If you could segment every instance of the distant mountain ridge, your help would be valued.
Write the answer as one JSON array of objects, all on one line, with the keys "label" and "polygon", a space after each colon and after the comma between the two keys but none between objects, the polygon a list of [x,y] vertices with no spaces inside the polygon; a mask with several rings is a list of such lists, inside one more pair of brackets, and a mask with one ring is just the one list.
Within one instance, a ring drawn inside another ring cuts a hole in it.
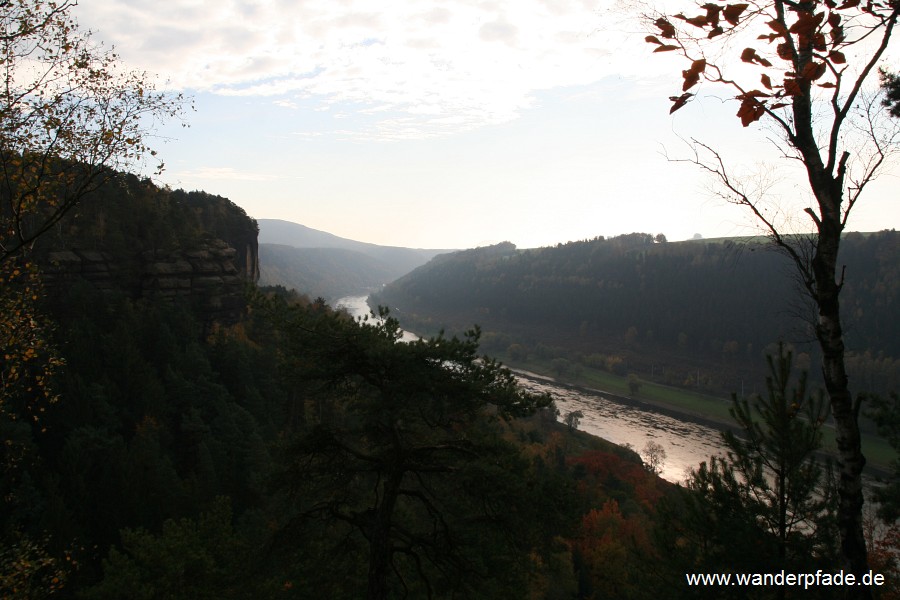
[{"label": "distant mountain ridge", "polygon": [[454,250],[418,249],[380,245],[347,239],[293,222],[276,219],[258,219],[259,229],[261,285],[280,285],[314,297],[321,296],[330,301],[346,295],[363,294],[390,282],[423,265],[436,256]]}]

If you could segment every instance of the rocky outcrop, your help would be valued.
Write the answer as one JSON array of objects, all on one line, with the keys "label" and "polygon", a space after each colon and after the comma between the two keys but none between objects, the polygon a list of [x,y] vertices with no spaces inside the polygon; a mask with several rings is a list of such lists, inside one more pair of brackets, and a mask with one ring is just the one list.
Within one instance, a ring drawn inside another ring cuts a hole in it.
[{"label": "rocky outcrop", "polygon": [[119,270],[111,255],[105,252],[90,250],[62,250],[48,253],[47,257],[42,266],[43,273],[42,278],[44,285],[51,289],[74,282],[79,279],[85,280],[93,284],[96,288],[106,290],[117,288],[117,275]]},{"label": "rocky outcrop", "polygon": [[253,230],[244,232],[239,236],[233,236],[225,239],[228,244],[234,248],[235,252],[233,262],[239,273],[246,281],[256,283],[260,280],[259,252],[257,234],[255,227]]},{"label": "rocky outcrop", "polygon": [[134,298],[160,299],[188,304],[204,323],[236,321],[244,309],[244,287],[259,280],[258,223],[241,208],[226,198],[198,191],[189,192],[158,187],[148,180],[123,173],[113,177],[64,217],[55,228],[42,237],[33,251],[33,260],[40,265],[49,292],[59,294],[76,282],[88,282],[95,288],[123,292]]},{"label": "rocky outcrop", "polygon": [[141,296],[149,298],[182,299],[197,307],[207,320],[222,322],[232,322],[238,319],[245,306],[243,289],[256,273],[256,269],[242,270],[234,263],[239,252],[220,240],[215,240],[192,250],[162,253],[155,251],[145,252],[142,256],[143,273],[141,283]]},{"label": "rocky outcrop", "polygon": [[194,307],[207,323],[231,323],[239,319],[245,307],[244,287],[258,278],[256,251],[239,252],[221,240],[210,240],[190,250],[142,252],[137,258],[138,282],[132,277],[119,277],[127,268],[108,253],[90,250],[65,250],[48,253],[43,279],[46,286],[51,289],[71,284],[78,280],[84,280],[101,290],[126,289],[135,297],[154,298],[172,301],[184,301]]}]

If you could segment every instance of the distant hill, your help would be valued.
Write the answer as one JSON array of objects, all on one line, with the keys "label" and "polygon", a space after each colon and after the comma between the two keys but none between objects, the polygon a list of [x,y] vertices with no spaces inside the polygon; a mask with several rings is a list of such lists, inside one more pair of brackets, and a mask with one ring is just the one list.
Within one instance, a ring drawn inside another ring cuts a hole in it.
[{"label": "distant hill", "polygon": [[259,228],[261,285],[282,285],[313,297],[321,296],[328,300],[334,300],[342,296],[364,293],[396,279],[427,262],[438,255],[453,250],[424,249],[384,246],[347,239],[288,221],[272,219],[258,219]]},{"label": "distant hill", "polygon": [[[608,239],[600,238],[523,251],[508,243],[443,255],[385,287],[371,302],[390,307],[404,326],[418,333],[430,333],[441,328],[456,332],[478,323],[485,331],[483,341],[489,351],[509,361],[512,355],[615,365],[649,379],[679,385],[700,379],[705,389],[739,390],[743,381],[764,366],[763,355],[774,341],[792,342],[814,378],[817,348],[808,319],[813,316],[803,304],[789,261],[755,239],[657,243],[649,234],[631,234]],[[900,385],[900,232],[886,231],[872,234],[848,233],[842,245],[841,264],[846,265],[846,281],[842,296],[849,367],[860,392],[866,389],[883,393]],[[698,367],[713,371],[707,378],[698,376]]]},{"label": "distant hill", "polygon": [[350,295],[361,294],[366,290],[378,287],[395,278],[383,262],[359,252],[340,248],[299,248],[278,244],[260,244],[261,285],[279,285],[302,292],[312,298],[321,297],[331,300]]}]

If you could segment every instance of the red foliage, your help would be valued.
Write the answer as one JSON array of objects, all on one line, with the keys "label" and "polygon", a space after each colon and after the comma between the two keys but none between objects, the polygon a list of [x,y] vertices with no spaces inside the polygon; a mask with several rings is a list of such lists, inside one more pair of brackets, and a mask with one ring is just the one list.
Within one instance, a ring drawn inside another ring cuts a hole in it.
[{"label": "red foliage", "polygon": [[600,451],[590,451],[568,460],[569,466],[582,465],[585,469],[587,476],[580,484],[582,494],[605,499],[609,496],[608,490],[613,489],[620,490],[625,489],[631,491],[636,501],[645,511],[652,512],[662,494],[659,477],[645,470],[642,465],[608,452]]},{"label": "red foliage", "polygon": [[895,523],[885,530],[878,532],[878,536],[873,530],[869,534],[869,564],[873,571],[884,576],[887,585],[879,590],[881,600],[900,600],[900,524]]}]

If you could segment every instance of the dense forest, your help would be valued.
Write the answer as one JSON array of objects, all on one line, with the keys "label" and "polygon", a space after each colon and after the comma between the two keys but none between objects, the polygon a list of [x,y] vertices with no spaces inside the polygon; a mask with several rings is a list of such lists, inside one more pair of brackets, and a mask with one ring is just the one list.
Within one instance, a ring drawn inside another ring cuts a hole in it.
[{"label": "dense forest", "polygon": [[[256,223],[224,198],[162,189],[123,175],[102,192],[109,201],[72,214],[34,256],[38,268],[10,265],[3,291],[5,336],[12,341],[0,363],[3,375],[0,596],[18,598],[649,598],[706,597],[684,583],[685,572],[773,572],[784,567],[836,568],[830,503],[803,503],[802,528],[785,537],[766,523],[772,509],[734,479],[734,465],[713,461],[680,487],[657,478],[659,455],[639,455],[577,431],[578,414],[559,421],[551,398],[522,391],[508,371],[479,350],[480,330],[398,344],[399,323],[391,316],[359,322],[319,301],[278,288],[255,288],[254,269],[244,270],[243,309],[237,319],[210,322],[209,306],[188,296],[149,294],[134,282],[146,278],[144,257],[164,251],[186,256],[220,238],[245,245]],[[98,280],[89,273],[60,279],[57,266],[41,264],[65,248],[106,253],[111,275]],[[872,564],[890,574],[897,550],[894,529],[879,528]],[[145,219],[149,229],[140,234],[134,216]],[[807,475],[815,458],[802,454]],[[43,286],[42,268],[56,274]]]},{"label": "dense forest", "polygon": [[[491,349],[512,358],[525,353],[558,356],[588,364],[611,363],[668,384],[700,386],[710,391],[731,392],[752,379],[761,390],[766,356],[779,340],[793,345],[804,367],[817,362],[812,326],[813,310],[804,304],[789,262],[760,239],[702,240],[672,243],[648,234],[630,234],[607,239],[601,238],[520,251],[508,243],[440,256],[384,288],[371,302],[390,306],[406,326],[415,331],[458,330],[474,322],[482,326]],[[841,304],[847,323],[848,366],[857,389],[884,394],[900,388],[900,324],[895,317],[900,311],[900,234],[892,230],[869,234],[848,233],[841,247],[845,281]],[[692,382],[690,374],[700,365],[713,369],[716,375]]]},{"label": "dense forest", "polygon": [[[549,398],[524,394],[500,365],[478,356],[478,334],[398,345],[396,321],[360,323],[317,302],[280,290],[256,291],[247,272],[246,309],[239,320],[210,326],[205,308],[188,297],[143,294],[147,252],[190,252],[218,237],[240,245],[255,235],[256,224],[226,199],[165,189],[122,175],[40,242],[33,255],[39,269],[12,264],[4,286],[4,335],[23,348],[19,354],[11,344],[3,358],[3,419],[0,596],[106,598],[392,597],[402,591],[414,597],[521,597],[525,589],[539,597],[586,597],[602,584],[590,580],[574,543],[583,516],[603,507],[614,526],[646,527],[651,503],[667,485],[643,468],[637,455],[556,425]],[[102,286],[89,274],[60,279],[52,257],[67,248],[106,255]],[[573,461],[602,461],[604,476],[580,491],[598,472]],[[40,267],[56,273],[55,283],[42,286]],[[23,334],[18,317],[34,325]]]}]

